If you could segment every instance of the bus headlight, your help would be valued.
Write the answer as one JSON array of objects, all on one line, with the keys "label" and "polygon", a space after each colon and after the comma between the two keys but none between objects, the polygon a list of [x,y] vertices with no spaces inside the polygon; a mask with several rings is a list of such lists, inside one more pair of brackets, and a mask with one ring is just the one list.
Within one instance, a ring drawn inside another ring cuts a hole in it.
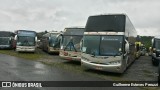
[{"label": "bus headlight", "polygon": [[63,55],[68,56],[68,53],[66,52],[63,53],[65,54]]},{"label": "bus headlight", "polygon": [[113,65],[116,65],[122,63],[119,61],[112,61],[107,64]]},{"label": "bus headlight", "polygon": [[54,43],[53,46],[55,45]]}]

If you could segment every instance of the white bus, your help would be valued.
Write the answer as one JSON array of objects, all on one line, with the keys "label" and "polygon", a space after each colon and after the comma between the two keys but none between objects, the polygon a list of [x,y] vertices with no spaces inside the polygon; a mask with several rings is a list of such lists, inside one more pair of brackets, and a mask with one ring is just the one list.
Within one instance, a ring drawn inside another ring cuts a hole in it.
[{"label": "white bus", "polygon": [[137,34],[137,33],[134,27],[128,17],[124,14],[107,14],[109,15],[104,15],[90,16],[86,24],[83,40],[82,45],[82,50],[81,65],[85,67],[90,69],[94,69],[103,71],[119,73],[123,73],[130,64],[136,59],[136,55],[139,50],[137,49],[140,48],[135,45]]},{"label": "white bus", "polygon": [[35,52],[36,48],[36,43],[37,39],[36,32],[35,31],[23,30],[20,30],[16,31],[16,33],[18,35],[15,36],[16,44],[16,51],[21,52]]},{"label": "white bus", "polygon": [[152,50],[151,48],[152,54],[151,52],[152,60],[152,64],[156,66],[160,65],[159,64],[160,56],[160,36],[155,36],[152,40],[152,48],[151,46]]},{"label": "white bus", "polygon": [[42,45],[42,50],[43,50],[49,53],[59,53],[60,45],[60,41],[62,38],[61,33],[59,32],[49,32],[47,33],[42,36],[42,41],[41,39]]},{"label": "white bus", "polygon": [[62,34],[61,48],[59,56],[64,59],[69,60],[80,61],[81,57],[81,50],[80,43],[83,37],[84,29],[85,28],[74,27],[70,27],[72,28],[65,28],[64,31],[63,36]]},{"label": "white bus", "polygon": [[155,36],[152,40],[152,47],[150,48],[151,50],[152,63],[154,66],[158,66],[158,75],[159,73],[158,78],[158,82],[160,85],[160,34],[159,36]]}]

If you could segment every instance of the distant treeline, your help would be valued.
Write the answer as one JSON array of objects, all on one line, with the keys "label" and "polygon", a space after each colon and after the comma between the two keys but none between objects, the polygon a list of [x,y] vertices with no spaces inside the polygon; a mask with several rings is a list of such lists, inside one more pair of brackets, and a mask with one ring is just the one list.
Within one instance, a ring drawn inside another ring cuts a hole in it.
[{"label": "distant treeline", "polygon": [[151,41],[153,37],[151,36],[141,36],[141,41],[145,46],[147,49],[148,52],[149,48],[150,46],[151,48]]},{"label": "distant treeline", "polygon": [[38,40],[40,40],[44,34],[45,34],[49,31],[46,31],[42,32],[38,32],[37,35]]}]

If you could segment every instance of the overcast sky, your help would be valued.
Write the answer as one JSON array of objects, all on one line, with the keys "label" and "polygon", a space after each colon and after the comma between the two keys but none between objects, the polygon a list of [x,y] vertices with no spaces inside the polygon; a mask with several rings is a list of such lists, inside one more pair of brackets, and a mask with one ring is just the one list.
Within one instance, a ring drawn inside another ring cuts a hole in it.
[{"label": "overcast sky", "polygon": [[112,13],[123,13],[127,14],[130,19],[135,27],[139,35],[147,35],[151,36],[160,34],[160,0],[0,0],[0,30],[15,31],[13,30],[25,29],[34,30],[38,32],[46,30],[50,31],[52,30],[63,31],[65,27],[80,26],[85,26],[88,16],[93,15],[105,14]]}]

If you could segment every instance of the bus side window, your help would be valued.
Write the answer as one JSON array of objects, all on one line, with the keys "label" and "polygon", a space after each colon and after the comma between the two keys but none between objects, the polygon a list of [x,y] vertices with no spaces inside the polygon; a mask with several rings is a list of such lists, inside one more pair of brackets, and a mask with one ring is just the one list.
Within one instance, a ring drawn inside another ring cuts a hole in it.
[{"label": "bus side window", "polygon": [[129,49],[130,45],[128,41],[126,39],[125,42],[125,52],[129,53],[130,49],[130,47]]}]

